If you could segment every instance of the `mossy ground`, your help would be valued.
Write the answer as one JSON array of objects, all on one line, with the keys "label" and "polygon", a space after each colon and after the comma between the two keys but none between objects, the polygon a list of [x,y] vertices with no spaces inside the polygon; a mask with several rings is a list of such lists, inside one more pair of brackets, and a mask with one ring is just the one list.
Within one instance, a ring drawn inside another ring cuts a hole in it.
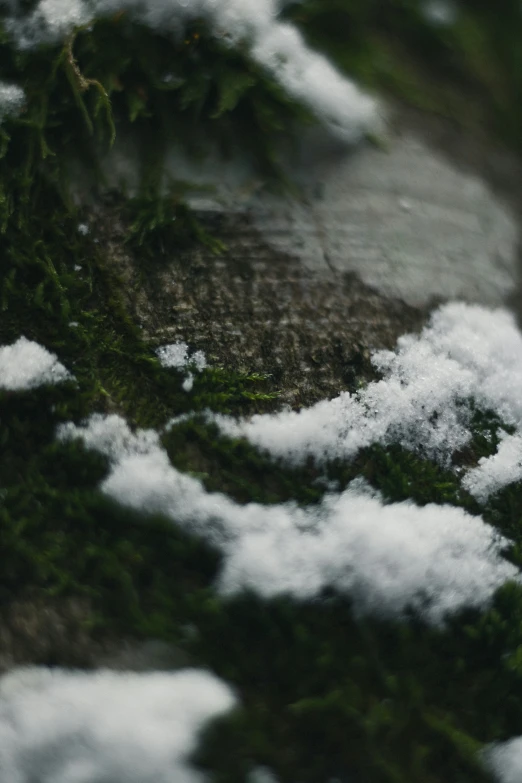
[{"label": "mossy ground", "polygon": [[[331,590],[305,604],[282,598],[265,602],[252,594],[224,600],[212,588],[221,563],[218,551],[159,517],[129,512],[104,497],[97,489],[108,469],[107,461],[76,443],[57,443],[56,425],[97,412],[120,412],[135,427],[159,427],[174,415],[207,409],[238,414],[275,408],[274,388],[257,374],[241,375],[223,367],[203,371],[189,394],[181,390],[181,373],[161,367],[125,307],[120,281],[102,247],[77,230],[84,214],[70,200],[65,161],[72,146],[96,167],[98,144],[109,143],[113,129],[133,122],[148,149],[159,152],[144,167],[143,194],[128,206],[134,228],[129,238],[145,263],[155,243],[212,242],[181,204],[159,201],[153,174],[161,162],[162,140],[176,118],[181,139],[194,142],[194,128],[201,122],[225,145],[246,136],[263,168],[274,173],[273,141],[290,120],[309,120],[242,52],[221,48],[196,24],[174,51],[171,43],[129,23],[125,16],[107,20],[79,33],[73,46],[20,54],[3,38],[4,78],[23,82],[28,98],[26,113],[4,125],[5,154],[0,164],[3,237],[0,249],[0,344],[9,344],[23,334],[55,352],[77,380],[29,392],[0,391],[0,600],[5,607],[33,590],[39,597],[88,599],[93,613],[85,622],[101,634],[161,638],[175,643],[237,688],[242,707],[209,730],[198,760],[222,783],[240,783],[253,765],[268,764],[283,781],[359,780],[368,783],[476,783],[489,778],[479,767],[478,752],[484,744],[522,733],[522,589],[507,584],[484,613],[463,612],[443,629],[433,629],[414,616],[405,621],[355,620],[349,600]],[[309,0],[287,11],[343,64],[375,86],[386,84],[408,97],[445,108],[442,92],[423,74],[460,73],[458,88],[471,84],[470,99],[519,144],[520,103],[511,103],[518,91],[513,7],[507,5],[500,32],[492,25],[490,6],[466,12],[456,31],[429,30],[408,1],[382,4]],[[194,417],[164,436],[164,444],[177,468],[199,475],[210,491],[224,491],[241,503],[318,502],[326,490],[313,463],[295,471],[275,463],[243,441],[226,440],[202,418]],[[356,475],[362,475],[391,502],[411,498],[419,504],[450,502],[482,515],[515,541],[509,556],[522,566],[522,485],[508,487],[482,509],[462,490],[454,473],[400,449],[373,447],[351,464],[329,464],[326,474],[342,488]],[[477,413],[474,442],[457,458],[468,466],[495,449],[499,421]],[[55,653],[37,661],[54,665],[69,662]],[[173,235],[171,212],[179,218]]]}]

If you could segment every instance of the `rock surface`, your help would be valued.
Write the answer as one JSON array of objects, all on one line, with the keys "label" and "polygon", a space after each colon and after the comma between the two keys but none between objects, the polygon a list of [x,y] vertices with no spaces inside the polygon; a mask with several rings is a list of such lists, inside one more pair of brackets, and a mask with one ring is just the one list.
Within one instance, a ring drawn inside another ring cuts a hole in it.
[{"label": "rock surface", "polygon": [[152,346],[182,341],[205,353],[210,363],[242,371],[270,373],[283,401],[298,407],[355,387],[358,380],[372,378],[369,354],[377,348],[392,347],[400,334],[418,328],[433,304],[455,298],[495,306],[519,301],[519,200],[516,192],[520,163],[441,121],[402,109],[391,112],[386,150],[367,144],[350,150],[319,132],[308,133],[289,172],[297,186],[293,195],[276,196],[255,179],[244,161],[192,163],[172,152],[168,171],[196,183],[210,182],[215,192],[202,189],[189,195],[189,202],[209,232],[226,244],[226,253],[217,257],[205,247],[186,252],[166,247],[164,258],[140,272],[140,261],[123,246],[128,229],[117,210],[99,210],[92,229],[106,247],[110,265],[121,276],[123,294],[130,313]]},{"label": "rock surface", "polygon": [[349,272],[357,274],[363,282],[388,296],[397,297],[414,306],[424,306],[434,300],[460,299],[492,305],[502,305],[516,287],[517,223],[508,206],[492,193],[481,179],[459,170],[434,151],[419,137],[411,133],[394,133],[386,150],[367,145],[352,153],[335,155],[331,159],[315,161],[306,171],[302,200],[290,199],[274,203],[264,198],[253,211],[255,222],[268,242],[277,248],[297,255],[308,269],[323,265],[338,273]]}]

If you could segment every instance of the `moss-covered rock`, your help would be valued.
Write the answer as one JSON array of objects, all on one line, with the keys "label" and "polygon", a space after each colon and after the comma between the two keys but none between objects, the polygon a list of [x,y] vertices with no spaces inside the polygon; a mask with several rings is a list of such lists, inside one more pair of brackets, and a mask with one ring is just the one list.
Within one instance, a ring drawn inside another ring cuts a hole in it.
[{"label": "moss-covered rock", "polygon": [[[191,661],[210,669],[236,687],[242,707],[209,731],[197,760],[221,782],[240,782],[254,765],[270,766],[283,781],[361,780],[370,783],[470,783],[489,779],[478,761],[482,746],[520,733],[522,726],[522,590],[506,584],[485,612],[464,611],[440,628],[429,627],[419,616],[398,620],[356,619],[349,599],[330,590],[311,601],[263,600],[251,594],[225,599],[214,590],[222,555],[212,545],[161,518],[123,509],[98,489],[109,468],[107,460],[77,443],[56,442],[56,426],[96,413],[118,412],[134,426],[159,428],[174,416],[209,410],[238,414],[272,410],[284,400],[297,407],[373,379],[368,353],[375,347],[391,347],[399,333],[418,327],[424,313],[384,299],[351,277],[336,283],[314,278],[288,257],[277,255],[269,276],[262,241],[248,223],[223,217],[205,224],[186,208],[179,184],[167,197],[159,188],[164,151],[172,137],[198,153],[208,136],[225,149],[241,144],[266,178],[278,174],[276,146],[291,124],[311,120],[242,50],[221,45],[197,22],[177,44],[134,24],[124,15],[99,21],[62,45],[21,52],[2,34],[3,78],[23,84],[27,98],[26,111],[2,125],[0,285],[0,344],[9,344],[23,335],[54,351],[76,380],[27,392],[0,391],[0,666],[32,661],[50,665],[93,665],[129,639],[158,639],[172,644]],[[309,2],[288,5],[287,14],[344,66],[373,86],[388,87],[416,104],[463,119],[462,95],[470,102],[472,132],[482,120],[517,145],[520,141],[518,16],[512,3],[502,17],[489,8],[463,9],[455,28],[434,30],[423,20],[415,3]],[[342,487],[361,475],[390,502],[450,503],[482,516],[514,541],[509,558],[522,564],[521,484],[508,487],[482,507],[462,489],[456,473],[395,446],[366,448],[354,461],[293,469],[273,461],[245,441],[226,439],[203,417],[195,416],[161,436],[175,467],[200,477],[209,491],[225,492],[239,502],[316,504],[326,494],[324,477]],[[100,161],[115,132],[125,134],[132,126],[144,152],[140,191],[132,201],[123,193],[106,195]],[[181,338],[206,352],[210,366],[197,375],[189,394],[181,388],[182,371],[161,366],[153,349],[160,343]],[[472,466],[498,446],[499,419],[477,412],[471,446],[454,457],[457,464]],[[70,175],[72,158],[91,168],[92,191],[81,205]],[[240,241],[254,244],[262,258],[245,264]],[[318,329],[311,321],[319,306],[325,321]]]}]

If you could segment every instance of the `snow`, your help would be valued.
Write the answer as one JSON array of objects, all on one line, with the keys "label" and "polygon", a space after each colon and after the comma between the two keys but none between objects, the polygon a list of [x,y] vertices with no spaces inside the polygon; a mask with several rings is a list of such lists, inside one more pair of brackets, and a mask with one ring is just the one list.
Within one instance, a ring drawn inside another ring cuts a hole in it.
[{"label": "snow", "polygon": [[[420,334],[410,334],[399,338],[395,351],[378,351],[371,360],[384,377],[352,395],[344,391],[337,397],[298,412],[286,411],[271,415],[257,415],[248,420],[237,421],[225,416],[211,416],[224,433],[232,437],[246,437],[249,441],[292,464],[301,464],[311,455],[321,464],[330,459],[351,459],[363,448],[371,445],[396,443],[448,466],[454,452],[467,444],[471,437],[472,399],[480,409],[494,411],[507,424],[514,425],[522,432],[522,336],[511,314],[503,310],[489,310],[480,306],[453,302],[437,309]],[[520,475],[520,439],[505,439],[497,457],[484,461],[464,479],[464,485],[478,497],[485,498],[489,492]]]},{"label": "snow", "polygon": [[182,384],[182,387],[184,391],[188,393],[188,392],[192,391],[194,382],[194,378],[193,374],[189,372]]},{"label": "snow", "polygon": [[80,427],[70,423],[57,430],[59,439],[81,438],[87,447],[106,453],[112,463],[110,473],[100,486],[103,492],[124,505],[151,513],[162,513],[190,531],[203,536],[222,551],[224,560],[217,587],[224,594],[232,594],[249,588],[266,597],[287,594],[302,600],[315,598],[327,586],[333,586],[353,597],[355,612],[400,615],[412,605],[431,622],[441,623],[446,612],[454,612],[463,606],[484,607],[495,590],[507,580],[518,578],[518,570],[499,555],[507,542],[479,518],[453,507],[430,505],[420,508],[409,502],[384,506],[381,497],[360,481],[355,481],[341,494],[328,494],[319,505],[303,509],[292,503],[264,507],[253,502],[242,507],[222,494],[208,493],[197,479],[180,473],[171,464],[156,432],[140,430],[133,434],[124,420],[115,415],[105,417],[97,414]]},{"label": "snow", "polygon": [[175,673],[119,673],[102,670],[92,673],[32,667],[13,671],[0,679],[0,778],[7,783],[100,783],[108,781],[131,783],[203,783],[205,776],[191,767],[188,760],[196,747],[199,732],[209,720],[229,711],[235,705],[235,698],[228,686],[206,671],[186,670]]},{"label": "snow", "polygon": [[13,345],[0,347],[0,389],[14,391],[32,389],[45,384],[54,384],[72,378],[70,374],[58,360],[55,354],[50,353],[36,342],[28,340],[24,337],[20,337]]},{"label": "snow", "polygon": [[203,351],[199,350],[190,355],[188,346],[184,341],[171,344],[167,344],[156,349],[156,353],[163,367],[169,367],[181,369],[191,365],[199,372],[207,367],[206,357]]},{"label": "snow", "polygon": [[[208,366],[204,352],[200,350],[196,351],[190,356],[188,346],[184,341],[162,346],[156,349],[156,353],[163,367],[181,369],[191,367],[195,372],[200,372]],[[189,392],[192,390],[194,382],[194,376],[192,372],[188,372],[182,384],[183,391]]]},{"label": "snow", "polygon": [[278,783],[278,779],[276,777],[270,769],[266,767],[259,766],[251,770],[247,777],[246,783]]},{"label": "snow", "polygon": [[427,0],[421,4],[422,13],[426,20],[436,26],[443,27],[453,25],[457,19],[458,9],[455,3],[448,0]]},{"label": "snow", "polygon": [[135,19],[161,33],[179,33],[186,23],[203,17],[210,25],[216,36],[231,45],[237,45],[246,40],[250,41],[251,54],[291,95],[311,108],[338,136],[348,141],[357,140],[367,129],[378,121],[377,105],[373,99],[362,92],[348,79],[344,77],[322,56],[309,49],[297,29],[278,20],[279,3],[275,0],[90,0],[40,0],[35,9],[25,17],[19,13],[21,3],[11,2],[12,16],[6,20],[6,28],[14,37],[19,47],[28,48],[41,44],[60,41],[76,27],[88,24],[98,17],[125,9]]},{"label": "snow", "polygon": [[14,114],[18,114],[21,110],[25,101],[25,93],[21,88],[15,85],[0,81],[0,123],[6,118]]},{"label": "snow", "polygon": [[522,434],[509,435],[501,432],[500,435],[502,439],[496,454],[486,458],[481,458],[477,467],[469,471],[462,481],[462,485],[480,502],[485,502],[490,495],[494,494],[509,484],[522,480]]},{"label": "snow", "polygon": [[496,744],[487,749],[484,755],[487,767],[492,771],[498,783],[519,783],[522,779],[522,737],[517,737],[506,742]]},{"label": "snow", "polygon": [[184,368],[188,362],[188,345],[183,342],[178,342],[178,343],[161,346],[155,351],[163,367]]}]

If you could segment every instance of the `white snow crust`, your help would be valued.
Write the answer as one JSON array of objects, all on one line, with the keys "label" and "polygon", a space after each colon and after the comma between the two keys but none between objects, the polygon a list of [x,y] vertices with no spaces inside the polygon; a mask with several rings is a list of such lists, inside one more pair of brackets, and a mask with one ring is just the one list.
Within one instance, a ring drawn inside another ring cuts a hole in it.
[{"label": "white snow crust", "polygon": [[175,673],[158,672],[142,674],[106,671],[84,672],[32,667],[12,671],[0,679],[0,779],[5,783],[130,783],[202,783],[207,778],[189,765],[189,757],[196,748],[199,732],[209,720],[231,710],[236,700],[229,687],[208,672],[196,670],[185,670]]},{"label": "white snow crust", "polygon": [[178,343],[169,344],[159,347],[156,352],[162,366],[182,369],[192,365],[197,371],[201,371],[207,367],[207,363],[205,355],[203,351],[199,350],[190,355],[188,345],[184,342],[176,342]]},{"label": "white snow crust", "polygon": [[176,34],[190,21],[199,18],[206,19],[217,37],[234,46],[245,40],[249,41],[252,55],[292,96],[308,106],[340,137],[349,141],[357,140],[378,118],[376,103],[336,70],[327,59],[308,48],[297,29],[277,19],[280,5],[276,0],[41,0],[31,14],[22,16],[18,0],[11,0],[11,15],[6,26],[21,48],[29,48],[42,43],[53,43],[61,40],[76,27],[90,23],[96,18],[123,10],[142,23],[163,34]]},{"label": "white snow crust", "polygon": [[319,506],[302,509],[291,503],[266,507],[252,502],[243,507],[221,494],[209,494],[197,479],[180,473],[172,466],[156,432],[139,430],[134,434],[121,417],[94,415],[83,427],[70,423],[59,428],[59,439],[81,438],[88,447],[105,453],[112,461],[111,471],[100,489],[122,504],[141,510],[166,514],[176,523],[204,537],[222,550],[224,561],[217,588],[225,595],[249,588],[267,597],[285,593],[300,599],[314,598],[328,585],[352,595],[356,613],[401,614],[411,605],[419,609],[429,621],[440,623],[447,613],[465,606],[483,607],[500,584],[519,577],[517,569],[502,558],[499,552],[506,542],[489,525],[455,507],[430,505],[420,508],[409,502],[384,506],[379,495],[357,480],[341,494],[328,494]]},{"label": "white snow crust", "polygon": [[13,391],[32,389],[45,384],[53,384],[72,378],[70,374],[58,360],[55,354],[50,353],[36,342],[28,340],[24,337],[20,337],[15,343],[9,346],[0,347],[0,388]]}]

